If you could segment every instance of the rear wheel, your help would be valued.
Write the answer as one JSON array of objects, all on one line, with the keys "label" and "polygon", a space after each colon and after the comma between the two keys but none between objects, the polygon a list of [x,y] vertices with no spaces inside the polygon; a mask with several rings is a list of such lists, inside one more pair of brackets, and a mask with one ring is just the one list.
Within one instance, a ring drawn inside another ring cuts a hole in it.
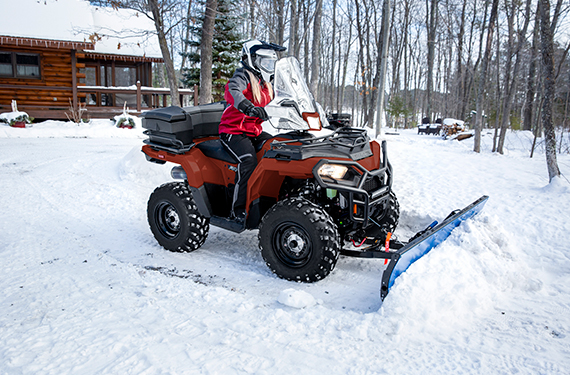
[{"label": "rear wheel", "polygon": [[194,201],[191,192],[186,184],[181,182],[174,182],[165,184],[157,188],[151,195],[148,202],[147,213],[149,224],[153,234],[161,246],[168,250],[176,252],[190,252],[195,250],[202,246],[206,239],[209,231],[209,220],[200,214]]},{"label": "rear wheel", "polygon": [[339,256],[339,238],[338,231],[329,214],[321,208],[305,199],[297,197],[280,201],[269,210],[263,218],[259,230],[259,242],[263,258],[271,270],[281,278],[293,281],[308,282],[313,282],[323,279],[334,269]]}]

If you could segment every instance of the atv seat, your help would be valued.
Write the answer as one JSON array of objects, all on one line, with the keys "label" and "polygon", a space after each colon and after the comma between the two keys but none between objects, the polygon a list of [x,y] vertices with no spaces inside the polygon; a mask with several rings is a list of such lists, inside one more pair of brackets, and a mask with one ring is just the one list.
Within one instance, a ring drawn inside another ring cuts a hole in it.
[{"label": "atv seat", "polygon": [[196,147],[201,150],[204,155],[210,158],[216,159],[224,161],[231,163],[239,163],[231,154],[230,155],[222,145],[219,139],[213,139],[215,140],[210,140],[198,143]]}]

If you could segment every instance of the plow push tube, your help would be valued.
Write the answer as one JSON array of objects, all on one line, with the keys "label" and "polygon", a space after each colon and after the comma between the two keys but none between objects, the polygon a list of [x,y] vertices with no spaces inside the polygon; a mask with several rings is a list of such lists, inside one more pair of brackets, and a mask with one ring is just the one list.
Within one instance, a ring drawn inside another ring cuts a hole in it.
[{"label": "plow push tube", "polygon": [[488,196],[483,196],[458,212],[454,211],[441,223],[434,226],[415,238],[399,249],[393,252],[387,253],[391,255],[389,264],[383,273],[380,294],[383,301],[397,277],[408,269],[410,265],[441,243],[448,237],[454,228],[460,225],[462,221],[466,220],[479,213],[488,199]]}]

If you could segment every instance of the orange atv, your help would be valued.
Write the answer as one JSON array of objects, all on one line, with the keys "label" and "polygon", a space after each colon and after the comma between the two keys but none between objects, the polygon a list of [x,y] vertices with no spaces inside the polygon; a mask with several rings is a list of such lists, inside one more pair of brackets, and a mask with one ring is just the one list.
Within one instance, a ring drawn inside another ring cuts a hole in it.
[{"label": "orange atv", "polygon": [[210,224],[238,233],[248,229],[259,229],[259,245],[264,259],[271,270],[281,278],[312,283],[324,278],[333,270],[343,248],[354,248],[353,244],[384,242],[387,235],[396,228],[399,217],[399,205],[392,191],[392,168],[387,158],[386,143],[370,140],[365,129],[343,127],[333,132],[323,130],[324,135],[316,136],[309,131],[321,130],[321,120],[326,121],[308,89],[295,58],[289,57],[277,61],[274,84],[275,99],[265,108],[271,119],[263,125],[274,126],[276,134],[257,151],[258,164],[248,183],[247,198],[247,216],[244,225],[229,219],[237,162],[221,145],[218,135],[218,126],[225,104],[217,103],[185,108],[171,107],[149,111],[143,114],[143,126],[148,137],[142,150],[149,161],[162,164],[168,161],[177,164],[171,171],[172,177],[181,181],[167,183],[157,188],[148,200],[148,222],[156,239],[167,251],[190,252],[202,246],[208,234]]}]

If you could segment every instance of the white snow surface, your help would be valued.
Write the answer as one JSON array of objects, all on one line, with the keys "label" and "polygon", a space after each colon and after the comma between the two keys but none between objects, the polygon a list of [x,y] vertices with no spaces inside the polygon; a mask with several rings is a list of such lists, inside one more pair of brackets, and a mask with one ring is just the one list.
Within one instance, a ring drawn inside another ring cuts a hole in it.
[{"label": "white snow surface", "polygon": [[[400,224],[394,235],[404,239],[457,208],[462,208],[484,194],[491,197],[481,213],[454,230],[448,240],[415,263],[397,279],[383,303],[378,296],[384,261],[341,257],[333,273],[316,284],[298,284],[278,279],[265,265],[258,248],[257,230],[236,234],[213,227],[203,247],[190,254],[171,253],[160,247],[149,230],[146,215],[146,201],[156,186],[169,181],[169,165],[148,164],[140,151],[144,137],[139,123],[135,129],[117,129],[110,120],[81,125],[51,121],[21,130],[0,124],[0,326],[0,374],[518,374],[569,374],[570,354],[570,185],[564,176],[549,184],[543,152],[539,149],[531,160],[528,156],[533,136],[526,132],[509,133],[504,156],[490,153],[491,134],[484,133],[482,153],[472,153],[473,140],[446,141],[434,136],[417,135],[415,129],[385,136],[394,173],[394,189],[401,206]],[[564,153],[557,158],[563,175],[570,176],[570,156]]]}]

